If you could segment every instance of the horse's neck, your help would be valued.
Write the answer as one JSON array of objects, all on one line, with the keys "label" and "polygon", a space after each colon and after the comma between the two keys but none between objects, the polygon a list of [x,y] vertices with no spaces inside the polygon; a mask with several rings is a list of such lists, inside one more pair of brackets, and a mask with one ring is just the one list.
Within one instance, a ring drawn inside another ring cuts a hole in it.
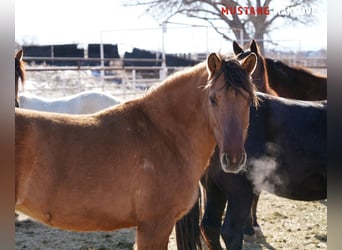
[{"label": "horse's neck", "polygon": [[166,82],[161,85],[144,99],[143,103],[144,109],[151,121],[159,128],[166,138],[174,141],[181,146],[184,153],[196,151],[202,157],[208,159],[213,149],[215,142],[213,135],[210,129],[206,103],[207,103],[207,95],[203,88],[207,83],[207,79],[208,75],[204,64],[196,67],[193,72],[175,77],[169,80],[173,82]]},{"label": "horse's neck", "polygon": [[[146,111],[153,121],[157,122],[159,126],[166,128],[168,130],[172,130],[174,127],[176,131],[185,129],[190,130],[194,127],[202,126],[207,123],[207,114],[202,115],[205,110],[203,103],[205,96],[205,92],[202,87],[206,86],[207,80],[207,73],[204,67],[202,72],[200,69],[199,72],[194,74],[193,72],[172,78],[163,83],[152,93],[146,97],[143,102]],[[195,121],[199,123],[197,125]]]},{"label": "horse's neck", "polygon": [[19,76],[15,75],[15,98],[18,102],[18,96],[19,88],[18,84],[19,86]]},{"label": "horse's neck", "polygon": [[268,77],[267,67],[264,59],[261,59],[258,63],[263,64],[258,66],[260,67],[259,73],[259,77],[258,75],[255,80],[254,78],[253,81],[256,85],[258,90],[264,93],[266,93],[274,96],[278,96],[276,92],[270,85]]}]

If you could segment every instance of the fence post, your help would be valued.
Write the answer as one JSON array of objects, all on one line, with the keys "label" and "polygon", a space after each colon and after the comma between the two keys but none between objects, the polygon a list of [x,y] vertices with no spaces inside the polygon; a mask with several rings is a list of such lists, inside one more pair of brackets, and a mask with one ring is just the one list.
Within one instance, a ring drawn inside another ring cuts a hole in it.
[{"label": "fence post", "polygon": [[134,92],[134,96],[136,96],[136,92],[135,94],[136,90],[136,71],[134,68],[132,71],[132,87]]},{"label": "fence post", "polygon": [[123,71],[122,80],[123,95],[123,99],[126,99],[126,85],[127,81],[126,80],[127,76],[126,75],[126,71],[124,67]]},{"label": "fence post", "polygon": [[80,62],[78,59],[77,63],[78,61],[78,70],[77,68],[78,74],[78,91],[81,92],[81,88],[82,90],[81,85],[82,85],[81,78]]}]

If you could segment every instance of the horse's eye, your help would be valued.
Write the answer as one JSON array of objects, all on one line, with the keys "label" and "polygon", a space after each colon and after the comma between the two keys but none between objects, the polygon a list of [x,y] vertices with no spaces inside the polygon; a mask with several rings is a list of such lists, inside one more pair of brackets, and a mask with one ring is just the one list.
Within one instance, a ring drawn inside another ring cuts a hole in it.
[{"label": "horse's eye", "polygon": [[210,95],[209,98],[210,104],[214,106],[215,105],[217,104],[217,100],[215,95]]}]

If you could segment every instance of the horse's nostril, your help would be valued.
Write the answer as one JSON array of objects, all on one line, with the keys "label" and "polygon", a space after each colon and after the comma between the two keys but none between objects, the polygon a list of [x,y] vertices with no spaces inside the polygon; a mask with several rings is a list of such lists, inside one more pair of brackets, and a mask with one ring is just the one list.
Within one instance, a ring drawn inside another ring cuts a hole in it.
[{"label": "horse's nostril", "polygon": [[241,158],[240,163],[241,168],[244,168],[247,162],[247,154],[248,153],[244,152]]},{"label": "horse's nostril", "polygon": [[229,163],[229,159],[227,154],[225,153],[224,152],[221,156],[221,165],[227,167],[228,167]]}]

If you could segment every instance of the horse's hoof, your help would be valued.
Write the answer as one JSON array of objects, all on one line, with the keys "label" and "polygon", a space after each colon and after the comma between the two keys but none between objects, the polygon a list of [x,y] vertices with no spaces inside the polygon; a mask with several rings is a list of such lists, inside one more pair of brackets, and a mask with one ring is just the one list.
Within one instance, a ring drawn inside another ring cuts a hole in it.
[{"label": "horse's hoof", "polygon": [[254,227],[256,237],[259,238],[260,238],[264,237],[263,233],[260,227],[259,226],[255,226],[257,227]]},{"label": "horse's hoof", "polygon": [[257,237],[257,235],[255,234],[252,235],[244,234],[244,241],[248,242],[252,242],[256,241]]}]

